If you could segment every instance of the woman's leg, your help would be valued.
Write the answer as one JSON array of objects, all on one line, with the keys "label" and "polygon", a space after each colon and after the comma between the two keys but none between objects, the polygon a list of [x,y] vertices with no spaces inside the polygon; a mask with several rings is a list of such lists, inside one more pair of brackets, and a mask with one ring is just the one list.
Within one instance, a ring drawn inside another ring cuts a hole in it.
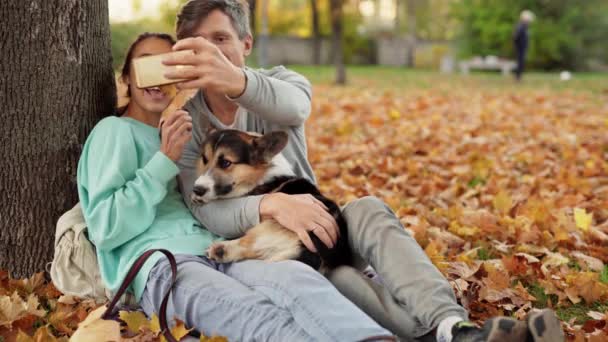
[{"label": "woman's leg", "polygon": [[[231,341],[313,341],[317,339],[306,333],[288,310],[278,306],[266,297],[215,269],[205,258],[194,256],[176,255],[178,266],[178,277],[170,298],[167,313],[168,319],[179,318],[189,327],[193,327],[208,335],[216,334],[225,336]],[[148,316],[158,312],[163,297],[170,285],[171,270],[167,259],[161,259],[151,271],[140,305]]]},{"label": "woman's leg", "polygon": [[252,289],[265,295],[280,308],[289,311],[293,316],[298,326],[302,327],[316,341],[359,341],[372,336],[391,336],[390,332],[380,326],[352,303],[340,294],[334,286],[321,274],[305,264],[295,261],[268,262],[256,260],[250,260],[231,264],[221,265],[220,268],[229,276],[248,286]]},{"label": "woman's leg", "polygon": [[[396,216],[383,202],[374,197],[365,197],[348,204],[343,210],[348,226],[350,244],[358,258],[356,265],[360,270],[371,264],[382,278],[382,282],[394,300],[383,302],[390,313],[386,316],[392,318],[395,324],[403,326],[402,332],[409,332],[409,337],[421,337],[436,327],[442,320],[450,316],[456,316],[466,319],[467,313],[457,302],[450,284],[434,266],[417,242],[406,232]],[[342,280],[341,289],[348,298],[349,292],[343,288],[346,286]],[[355,302],[374,302],[379,300],[364,300],[353,298]],[[378,297],[387,299],[386,293],[376,292]],[[350,296],[359,294],[352,291]],[[379,310],[388,310],[379,306]]]}]

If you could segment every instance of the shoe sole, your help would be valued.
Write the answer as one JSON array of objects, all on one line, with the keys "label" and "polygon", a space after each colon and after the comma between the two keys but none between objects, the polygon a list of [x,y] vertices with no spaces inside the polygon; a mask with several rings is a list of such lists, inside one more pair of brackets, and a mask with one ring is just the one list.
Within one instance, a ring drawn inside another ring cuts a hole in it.
[{"label": "shoe sole", "polygon": [[528,318],[528,329],[532,336],[534,342],[557,342],[564,341],[565,337],[560,322],[552,309],[544,309],[537,312],[530,314]]},{"label": "shoe sole", "polygon": [[487,321],[483,327],[485,341],[490,342],[522,341],[522,342],[526,341],[528,333],[528,327],[526,322],[507,317],[497,317]]}]

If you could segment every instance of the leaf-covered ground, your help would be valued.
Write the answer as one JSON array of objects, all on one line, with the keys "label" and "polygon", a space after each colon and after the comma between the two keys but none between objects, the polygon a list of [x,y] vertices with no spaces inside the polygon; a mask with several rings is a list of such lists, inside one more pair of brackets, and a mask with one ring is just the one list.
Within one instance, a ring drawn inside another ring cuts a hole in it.
[{"label": "leaf-covered ground", "polygon": [[438,78],[430,86],[420,87],[410,84],[402,89],[396,89],[385,83],[373,81],[342,89],[321,85],[315,88],[314,114],[307,126],[309,154],[322,190],[329,196],[344,202],[367,195],[378,196],[390,205],[408,231],[412,233],[434,263],[450,280],[459,299],[477,321],[496,315],[506,315],[523,318],[531,308],[551,307],[556,309],[570,338],[608,340],[608,265],[608,193],[608,81],[605,88],[563,87],[558,81],[546,82],[535,80],[539,86],[517,86],[509,79],[479,80]]},{"label": "leaf-covered ground", "polygon": [[[531,308],[551,307],[556,309],[569,339],[601,341],[608,339],[608,122],[608,77],[589,76],[562,84],[552,75],[533,75],[521,87],[506,79],[485,75],[446,77],[428,73],[410,73],[388,68],[363,68],[351,70],[352,86],[340,88],[327,85],[332,70],[301,67],[300,71],[315,81],[313,113],[307,125],[309,155],[322,189],[326,194],[342,203],[367,195],[374,195],[388,203],[438,267],[450,281],[460,301],[478,322],[493,315],[506,315],[523,318]],[[100,305],[62,295],[39,274],[23,280],[10,279],[6,272],[0,272],[0,341],[64,341],[75,332],[78,324]],[[147,321],[140,314],[123,314],[122,336],[125,341],[159,341],[157,320]],[[102,328],[115,334],[120,328],[115,324]],[[187,330],[180,324],[175,332],[183,335]],[[87,324],[95,334],[96,324]]]}]

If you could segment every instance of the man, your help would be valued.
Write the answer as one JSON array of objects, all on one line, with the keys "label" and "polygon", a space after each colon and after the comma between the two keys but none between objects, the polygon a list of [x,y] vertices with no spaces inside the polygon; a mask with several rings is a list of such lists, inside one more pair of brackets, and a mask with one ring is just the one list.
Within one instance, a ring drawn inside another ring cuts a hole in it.
[{"label": "man", "polygon": [[529,24],[534,20],[534,14],[528,10],[523,10],[520,15],[520,20],[516,28],[513,38],[515,48],[517,56],[517,64],[515,72],[516,81],[520,81],[524,70],[525,62],[526,55],[529,41],[528,28]]},{"label": "man", "polygon": [[[185,78],[190,80],[178,84],[179,89],[198,88],[198,93],[184,108],[193,117],[193,138],[187,146],[179,163],[181,193],[197,219],[211,231],[226,238],[238,237],[262,220],[271,218],[298,234],[308,249],[315,250],[307,234],[311,231],[330,247],[335,241],[338,232],[335,221],[308,195],[288,195],[280,193],[217,201],[200,206],[193,206],[190,199],[196,177],[195,169],[201,145],[205,137],[205,121],[220,129],[229,128],[262,133],[280,130],[289,133],[289,142],[283,152],[297,175],[315,181],[311,167],[307,160],[304,124],[311,111],[311,85],[303,76],[282,67],[276,67],[269,70],[253,70],[245,66],[245,59],[251,52],[253,42],[249,27],[248,6],[239,0],[190,0],[182,9],[177,18],[177,43],[173,50],[193,49],[195,56],[164,61],[169,65],[186,65],[167,74],[168,78]],[[524,338],[529,332],[526,324],[509,318],[494,319],[481,330],[466,321],[467,313],[457,302],[449,283],[432,264],[415,240],[405,232],[398,219],[384,203],[374,197],[366,197],[348,204],[343,210],[349,229],[349,242],[357,257],[355,268],[343,267],[330,274],[329,278],[340,291],[386,328],[405,338],[436,337],[441,341],[477,341]],[[561,338],[559,324],[551,312],[545,311],[535,317],[551,330],[551,337]],[[370,281],[360,271],[369,264],[375,268],[382,279],[383,286]],[[537,328],[531,334],[548,336],[546,329],[540,333]]]}]

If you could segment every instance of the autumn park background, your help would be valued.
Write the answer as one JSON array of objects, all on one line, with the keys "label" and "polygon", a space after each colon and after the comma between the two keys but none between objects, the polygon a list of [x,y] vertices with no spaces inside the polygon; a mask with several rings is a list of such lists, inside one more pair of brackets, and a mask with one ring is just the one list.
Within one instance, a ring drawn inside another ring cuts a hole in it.
[{"label": "autumn park background", "polygon": [[[313,84],[313,112],[307,124],[309,156],[323,193],[341,203],[370,194],[385,200],[451,283],[458,298],[477,322],[499,314],[523,319],[532,308],[555,308],[569,340],[608,341],[608,101],[608,2],[601,0],[250,0],[256,44],[249,64],[254,68],[282,64],[307,76]],[[61,295],[42,272],[53,257],[53,238],[56,219],[78,201],[75,186],[76,163],[84,140],[97,121],[111,114],[124,95],[114,79],[130,43],[142,31],[174,32],[175,13],[184,0],[99,0],[79,2],[65,0],[37,1],[7,0],[0,3],[1,70],[0,155],[2,163],[0,217],[0,341],[65,341],[97,304]],[[522,83],[495,70],[461,73],[459,62],[515,60],[512,35],[521,10],[532,10],[537,18],[531,25],[527,68]],[[135,330],[150,323],[137,322],[124,329]]]}]

